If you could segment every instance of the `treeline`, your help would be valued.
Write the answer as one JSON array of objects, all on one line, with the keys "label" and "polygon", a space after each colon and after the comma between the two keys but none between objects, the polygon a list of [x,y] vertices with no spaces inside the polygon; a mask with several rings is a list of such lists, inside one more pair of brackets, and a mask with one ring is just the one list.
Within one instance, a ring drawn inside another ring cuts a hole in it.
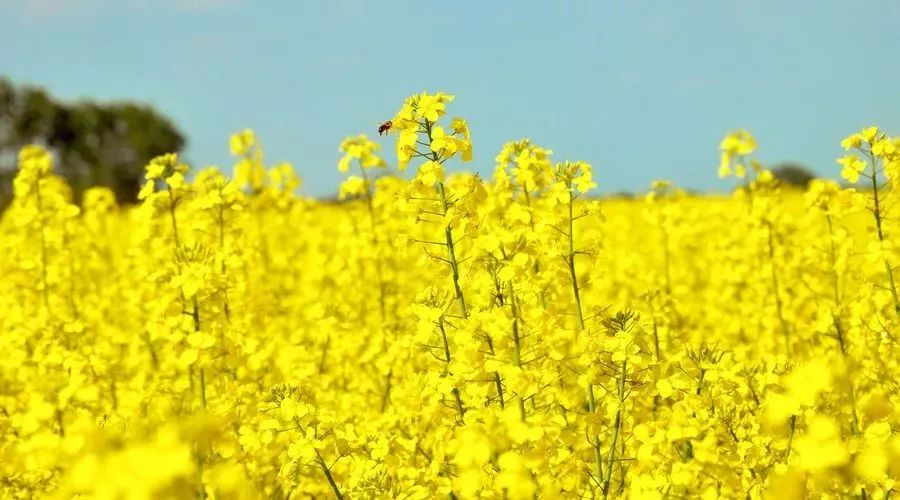
[{"label": "treeline", "polygon": [[0,211],[11,200],[12,180],[15,174],[17,153],[21,146],[34,143],[43,145],[55,154],[55,171],[65,177],[73,189],[75,198],[79,201],[84,188],[100,185],[112,188],[120,202],[134,202],[142,182],[144,165],[152,158],[163,153],[183,151],[187,140],[171,121],[148,105],[131,102],[100,103],[91,101],[63,102],[55,98],[39,87],[15,84],[7,78],[0,77]]}]

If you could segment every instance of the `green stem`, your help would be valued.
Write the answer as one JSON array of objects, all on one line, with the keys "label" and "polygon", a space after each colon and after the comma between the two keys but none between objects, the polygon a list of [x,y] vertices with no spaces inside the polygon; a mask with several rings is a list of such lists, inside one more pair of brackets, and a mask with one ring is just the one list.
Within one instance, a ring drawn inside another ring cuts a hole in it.
[{"label": "green stem", "polygon": [[785,453],[784,462],[786,463],[791,453],[793,440],[795,434],[797,415],[792,415],[790,419],[790,431],[788,443],[787,448]]},{"label": "green stem", "polygon": [[[457,301],[463,318],[468,318],[469,313],[463,292],[460,285],[460,274],[452,230],[452,226],[448,223],[444,227],[445,243],[448,254],[448,259],[451,269],[452,280]],[[443,214],[445,218],[451,208],[447,199],[444,185],[442,181],[437,181],[437,189],[440,199]],[[458,388],[454,388],[453,392],[460,417],[464,417],[465,409],[462,403],[460,392]],[[450,352],[445,330],[441,320],[440,327],[444,343],[445,353],[449,366]],[[432,124],[426,119],[424,123],[425,132],[428,138],[429,148],[432,143]],[[432,161],[439,162],[440,158],[436,152],[431,152]],[[499,383],[499,374],[495,380]],[[499,396],[502,401],[502,393]]]},{"label": "green stem", "polygon": [[198,495],[199,500],[205,500],[206,498],[205,486],[203,480],[203,476],[204,466],[202,458],[198,456],[197,459],[197,475],[199,484]]},{"label": "green stem", "polygon": [[[850,362],[850,358],[847,348],[846,336],[840,319],[841,301],[839,290],[839,279],[837,269],[836,256],[837,256],[832,217],[826,213],[826,219],[829,231],[830,241],[830,267],[832,274],[832,283],[834,304],[835,310],[832,314],[832,318],[841,354],[846,362]],[[859,430],[859,423],[856,399],[852,378],[849,382],[849,396],[851,404],[852,416],[852,430],[855,435]]]},{"label": "green stem", "polygon": [[173,193],[171,189],[168,189],[169,196],[170,200],[169,208],[170,218],[173,230],[173,235],[175,246],[176,253],[180,247],[181,247],[176,216],[176,200]]},{"label": "green stem", "polygon": [[611,482],[612,484],[612,471],[615,460],[616,447],[622,426],[622,408],[625,398],[625,383],[627,375],[627,359],[621,364],[621,377],[618,381],[618,397],[619,407],[617,410],[614,423],[612,441],[610,446],[609,457],[607,461],[607,469],[603,489],[604,498],[608,498]]},{"label": "green stem", "polygon": [[[602,483],[604,480],[602,465],[602,454],[599,436],[595,436],[595,440],[591,443],[593,448],[595,472],[597,475],[597,480]],[[592,415],[596,413],[596,405],[595,396],[592,384],[588,384],[587,394],[588,398],[589,411]]]},{"label": "green stem", "polygon": [[339,500],[343,500],[343,496],[340,491],[336,483],[328,466],[326,465],[324,460],[318,450],[316,450],[317,462],[320,466],[333,492],[335,497]]},{"label": "green stem", "polygon": [[[446,329],[444,327],[443,318],[439,318],[438,321],[439,330],[441,334],[446,362],[445,366],[445,370],[449,370],[449,365],[451,361],[451,357],[448,340],[446,333]],[[458,412],[461,422],[465,413],[465,409],[462,402],[460,393],[458,389],[454,387],[452,391]]]},{"label": "green stem", "polygon": [[[448,252],[448,258],[450,266],[455,294],[463,317],[468,318],[468,310],[463,292],[460,285],[460,279],[459,268],[455,248],[451,224],[446,224],[444,233],[445,237],[445,242]],[[449,212],[449,205],[446,196],[444,183],[439,181],[437,185],[444,216]]]},{"label": "green stem", "polygon": [[380,409],[381,413],[384,413],[390,400],[390,394],[392,386],[392,370],[389,371],[386,377],[385,389],[382,396]]},{"label": "green stem", "polygon": [[770,276],[772,288],[776,306],[776,310],[783,336],[786,356],[790,356],[790,339],[788,326],[783,313],[783,302],[781,297],[777,269],[775,259],[774,230],[771,222],[765,222],[767,230],[767,240],[768,254],[770,261]]},{"label": "green stem", "polygon": [[[510,281],[509,285],[510,293],[510,302],[512,311],[513,321],[514,358],[517,368],[522,369],[521,348],[521,339],[519,329],[519,314],[516,296],[513,284]],[[518,404],[521,421],[526,421],[526,414],[524,400],[520,394],[518,400]]]},{"label": "green stem", "polygon": [[566,259],[568,266],[576,308],[578,323],[578,332],[584,331],[585,327],[580,292],[577,277],[575,263],[574,230],[574,203],[575,197],[571,186],[569,186],[568,221],[568,254]]},{"label": "green stem", "polygon": [[[468,318],[468,310],[463,292],[460,285],[459,269],[452,230],[452,226],[448,223],[445,227],[445,243],[448,253],[448,259],[451,269],[452,277],[456,298],[460,308],[463,318]],[[450,206],[446,196],[445,187],[443,181],[438,181],[436,185],[442,208],[442,214],[445,218],[450,209]],[[432,123],[425,119],[425,131],[428,136],[429,148],[432,142]],[[432,152],[431,157],[432,161],[439,162],[440,158],[436,152]]]},{"label": "green stem", "polygon": [[894,305],[895,312],[900,314],[900,298],[897,291],[892,268],[887,258],[884,253],[884,242],[885,238],[882,225],[883,221],[883,215],[881,212],[878,181],[877,183],[877,160],[874,155],[869,155],[871,161],[872,171],[871,177],[873,190],[874,204],[874,216],[876,224],[877,235],[881,246],[881,254],[885,269],[885,272],[889,280],[890,289]]},{"label": "green stem", "polygon": [[[225,248],[224,227],[225,223],[224,218],[224,206],[219,206],[218,218],[219,234],[219,244],[222,255],[221,271],[224,276],[227,271]],[[231,317],[228,296],[228,291],[226,287],[223,293],[224,299],[224,303],[223,307],[226,318],[229,322]]]},{"label": "green stem", "polygon": [[[568,218],[568,254],[566,260],[568,266],[578,321],[578,333],[582,332],[585,328],[580,291],[578,283],[575,261],[574,226],[574,204],[575,196],[570,184],[569,189]],[[595,435],[592,444],[594,455],[596,472],[598,479],[603,485],[604,496],[609,491],[611,467],[617,436],[616,430],[610,453],[610,461],[607,465],[608,469],[604,476],[602,469],[602,454],[600,448],[600,437]],[[586,390],[590,414],[596,413],[596,404],[593,386],[589,381]],[[617,413],[617,421],[619,416]]]},{"label": "green stem", "polygon": [[[205,368],[201,366],[199,371],[200,383],[200,391],[202,407],[206,410],[207,406],[206,386],[205,377]],[[198,301],[197,301],[196,294],[193,298],[193,304],[192,315],[195,335],[200,332],[200,318]]]}]

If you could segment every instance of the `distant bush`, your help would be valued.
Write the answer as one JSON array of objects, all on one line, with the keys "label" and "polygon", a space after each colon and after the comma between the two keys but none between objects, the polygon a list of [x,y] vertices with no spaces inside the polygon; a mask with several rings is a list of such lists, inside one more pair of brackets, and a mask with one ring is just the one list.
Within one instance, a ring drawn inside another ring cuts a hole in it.
[{"label": "distant bush", "polygon": [[15,84],[0,76],[0,210],[8,203],[11,193],[11,182],[16,166],[17,153],[22,146],[29,144],[41,144],[57,157],[56,172],[66,178],[73,189],[76,200],[80,199],[81,192],[88,187],[99,185],[111,187],[120,202],[135,202],[143,179],[144,168],[150,159],[162,154],[181,151],[185,145],[185,138],[170,120],[151,107],[143,104],[128,102],[99,103],[90,101],[60,102],[41,88]]},{"label": "distant bush", "polygon": [[816,177],[812,171],[806,167],[795,163],[783,163],[772,168],[772,172],[776,178],[784,184],[804,188]]}]

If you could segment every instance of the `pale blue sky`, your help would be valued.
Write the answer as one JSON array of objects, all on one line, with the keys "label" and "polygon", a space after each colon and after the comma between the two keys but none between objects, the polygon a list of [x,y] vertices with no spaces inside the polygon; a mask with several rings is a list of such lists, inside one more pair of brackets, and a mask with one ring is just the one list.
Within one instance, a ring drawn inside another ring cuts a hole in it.
[{"label": "pale blue sky", "polygon": [[[174,119],[191,140],[187,155],[197,165],[232,166],[226,145],[229,133],[247,126],[258,131],[270,161],[291,160],[305,179],[306,194],[333,194],[340,179],[335,167],[337,146],[344,136],[363,132],[375,137],[377,125],[394,113],[406,95],[424,90],[442,90],[458,96],[449,111],[470,120],[476,157],[466,168],[489,174],[502,142],[527,137],[555,152],[556,159],[582,159],[592,163],[602,191],[642,190],[655,178],[668,178],[691,188],[720,189],[726,185],[716,178],[717,144],[727,129],[748,128],[758,137],[763,162],[794,160],[806,163],[822,174],[835,175],[840,138],[863,126],[876,123],[897,135],[900,129],[900,1],[878,1],[607,1],[549,2],[430,1],[170,0],[0,0],[0,72],[19,82],[40,84],[62,98],[135,99],[151,102]],[[383,138],[388,160],[394,161],[393,146]]]}]

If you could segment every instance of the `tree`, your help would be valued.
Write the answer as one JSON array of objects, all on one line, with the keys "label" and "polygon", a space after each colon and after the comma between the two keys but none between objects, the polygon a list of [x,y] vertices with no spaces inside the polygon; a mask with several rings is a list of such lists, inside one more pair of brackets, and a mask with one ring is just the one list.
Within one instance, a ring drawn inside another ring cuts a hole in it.
[{"label": "tree", "polygon": [[817,177],[807,168],[799,164],[787,162],[777,165],[772,170],[773,175],[784,184],[797,187],[806,188],[811,181]]},{"label": "tree", "polygon": [[149,160],[160,154],[183,151],[186,139],[170,120],[149,106],[130,102],[100,103],[89,101],[63,103],[54,99],[42,89],[27,86],[17,87],[8,80],[0,77],[0,208],[8,204],[17,151],[26,144],[37,143],[48,147],[56,156],[56,171],[67,179],[73,188],[77,201],[86,188],[98,185],[111,187],[120,202],[134,202],[141,185],[144,167]]}]

